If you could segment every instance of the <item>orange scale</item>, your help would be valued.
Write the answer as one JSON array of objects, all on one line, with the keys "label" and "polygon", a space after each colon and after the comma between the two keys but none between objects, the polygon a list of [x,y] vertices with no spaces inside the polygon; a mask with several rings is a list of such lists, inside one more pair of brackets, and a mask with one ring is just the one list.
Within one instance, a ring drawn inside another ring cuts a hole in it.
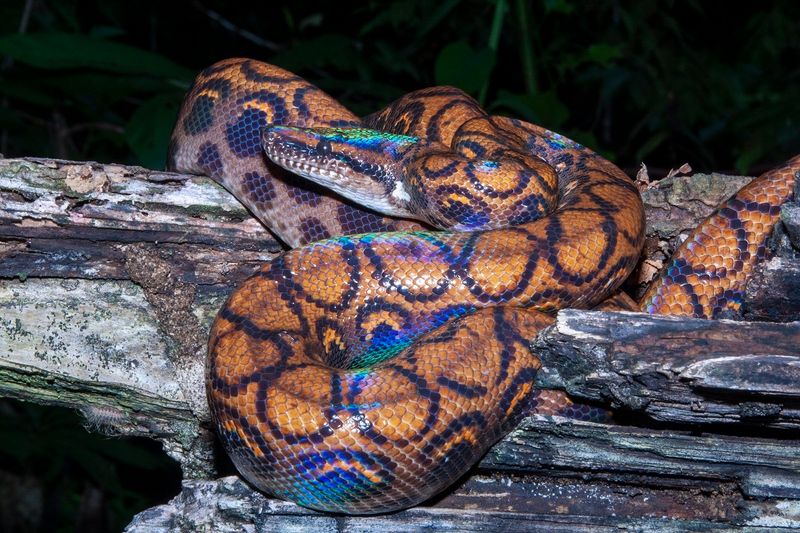
[{"label": "orange scale", "polygon": [[[316,432],[322,427],[327,425],[328,421],[323,413],[323,409],[299,396],[292,391],[276,385],[267,389],[266,404],[266,416],[283,434],[306,434]],[[247,398],[254,406],[257,400],[256,395],[258,388],[249,385],[247,392]],[[264,434],[269,434],[269,430],[265,428]]]},{"label": "orange scale", "polygon": [[274,384],[275,388],[283,389],[286,393],[301,399],[311,405],[322,406],[326,406],[330,402],[331,393],[329,384],[331,381],[331,369],[320,365],[314,364],[284,372]]},{"label": "orange scale", "polygon": [[[343,425],[335,431],[336,441],[337,439],[336,446],[338,448],[344,447],[354,449],[363,449],[362,443],[351,433],[356,426],[356,423],[348,416],[341,417]],[[346,470],[350,464],[343,461],[338,462],[340,468]]]},{"label": "orange scale", "polygon": [[576,257],[597,257],[602,254],[605,242],[589,241],[580,246],[578,249],[578,253]]},{"label": "orange scale", "polygon": [[693,268],[702,269],[708,270],[712,265],[716,265],[715,258],[704,254],[700,256],[695,255],[692,259],[690,264],[691,264]]},{"label": "orange scale", "polygon": [[757,246],[758,230],[751,227],[749,231],[746,231],[745,236],[749,248]]},{"label": "orange scale", "polygon": [[710,298],[713,297],[714,292],[715,292],[713,288],[705,284],[704,285],[694,286],[692,287],[695,295],[699,304],[705,307],[709,304]]},{"label": "orange scale", "polygon": [[341,255],[332,248],[321,246],[314,246],[303,249],[305,253],[290,253],[285,256],[285,263],[292,272],[293,281],[303,287],[306,293],[312,298],[328,305],[341,303],[350,289],[353,268],[345,262]]},{"label": "orange scale", "polygon": [[478,261],[471,262],[467,275],[476,282],[484,291],[493,296],[498,296],[511,287],[516,287],[524,280],[529,256],[521,250],[504,260],[498,257],[485,257]]},{"label": "orange scale", "polygon": [[459,146],[459,152],[468,158],[478,158],[479,156],[478,152],[471,146],[467,144],[463,144]]},{"label": "orange scale", "polygon": [[751,213],[748,213],[748,216],[740,217],[742,223],[742,227],[747,231],[757,220],[759,215],[753,212],[751,217]]},{"label": "orange scale", "polygon": [[231,377],[238,378],[251,374],[256,368],[249,356],[249,353],[244,353],[233,366],[230,367],[229,373]]},{"label": "orange scale", "polygon": [[686,315],[686,308],[688,307],[686,302],[681,302],[676,300],[669,304],[666,309],[666,313],[672,315]]},{"label": "orange scale", "polygon": [[578,197],[570,207],[572,209],[579,211],[587,210],[589,212],[599,209],[597,203],[591,198],[583,195]]},{"label": "orange scale", "polygon": [[284,301],[276,298],[264,301],[260,296],[265,284],[273,282],[251,278],[239,289],[234,292],[228,301],[228,307],[238,316],[247,317],[248,321],[259,328],[273,330],[279,329],[293,330],[301,328],[301,322],[292,309],[288,307]]},{"label": "orange scale", "polygon": [[736,250],[738,248],[734,242],[734,244],[730,244],[726,242],[726,243],[721,246],[718,253],[722,256],[726,257],[730,257],[732,254],[732,250]]},{"label": "orange scale", "polygon": [[373,332],[378,326],[385,325],[391,327],[393,330],[398,331],[402,330],[405,320],[401,314],[395,311],[389,310],[382,310],[367,315],[367,319],[362,322],[362,327],[366,334],[366,340],[371,341],[373,336]]},{"label": "orange scale", "polygon": [[510,290],[512,290],[518,286],[521,280],[512,273],[505,271],[500,271],[494,282],[494,285],[490,291],[496,294],[501,294]]},{"label": "orange scale", "polygon": [[[452,156],[445,154],[433,154],[426,157],[422,160],[422,167],[424,172],[431,175],[435,175],[440,171],[447,169],[453,164]],[[450,177],[452,173],[448,171],[448,175],[445,179],[447,182],[454,180]]]},{"label": "orange scale", "polygon": [[[568,274],[572,274],[585,277],[595,272],[597,268],[596,262],[593,260],[600,256],[607,245],[606,241],[601,242],[597,242],[594,246],[581,248],[575,248],[567,244],[562,245],[557,247],[556,255],[558,263],[566,270]],[[570,234],[573,230],[568,231]]]},{"label": "orange scale", "polygon": [[708,225],[704,227],[703,226],[700,233],[698,233],[698,237],[700,237],[700,243],[703,244],[714,241],[721,238],[723,234],[723,230],[719,226],[713,225]]},{"label": "orange scale", "polygon": [[[392,278],[398,279],[410,275],[431,280],[439,280],[445,278],[450,266],[448,260],[437,247],[422,239],[410,235],[403,239],[380,239],[372,244],[372,250],[381,258],[384,272]],[[374,272],[374,267],[365,260],[360,262],[370,273]]]},{"label": "orange scale", "polygon": [[483,437],[476,428],[470,427],[464,427],[461,431],[453,433],[447,440],[433,451],[434,460],[443,460],[447,457],[449,452],[454,449],[465,445],[472,447],[476,446],[481,442]]},{"label": "orange scale", "polygon": [[424,417],[415,416],[415,412],[426,412],[430,401],[414,396],[410,396],[401,402],[392,404],[382,409],[368,410],[364,413],[375,429],[390,440],[396,441],[405,439],[410,441],[420,434],[425,430],[426,421]]},{"label": "orange scale", "polygon": [[619,198],[624,195],[632,196],[631,192],[626,189],[622,189],[619,184],[612,181],[607,181],[604,183],[599,183],[592,188],[592,193],[601,197],[608,199],[613,199],[621,205],[629,198]]},{"label": "orange scale", "polygon": [[266,292],[273,290],[274,282],[262,278],[252,277],[244,281],[228,299],[227,306],[236,311],[239,309],[248,310],[261,305],[260,296]]},{"label": "orange scale", "polygon": [[256,457],[263,458],[264,455],[260,447],[249,432],[244,430],[240,425],[232,420],[228,419],[223,422],[224,429],[229,432],[235,432]]},{"label": "orange scale", "polygon": [[508,407],[505,412],[505,416],[511,416],[517,409],[520,402],[525,402],[529,400],[529,396],[533,389],[533,383],[528,382],[521,385],[518,390],[514,396],[511,400]]},{"label": "orange scale", "polygon": [[218,369],[235,368],[246,354],[249,346],[248,342],[249,338],[242,330],[233,330],[223,333],[217,333],[215,348],[216,361],[215,362]]},{"label": "orange scale", "polygon": [[538,415],[554,416],[563,415],[565,408],[575,404],[564,391],[543,389],[536,392],[536,405],[532,412]]},{"label": "orange scale", "polygon": [[708,244],[702,249],[704,253],[702,254],[706,257],[713,258],[721,253],[720,252],[718,246],[715,244]]},{"label": "orange scale", "polygon": [[695,285],[699,284],[699,279],[698,275],[694,273],[689,273],[691,274],[686,274],[686,281],[685,286],[686,284],[691,285]]},{"label": "orange scale", "polygon": [[[438,379],[442,377],[470,386],[479,385],[477,377],[472,370],[454,361],[447,361],[441,362],[425,353],[425,358],[419,361],[417,367],[417,374],[425,379],[429,385],[436,384]],[[447,345],[439,348],[437,356],[441,356],[445,353],[457,353],[458,346]],[[464,364],[480,364],[480,358],[474,359],[468,354],[463,354],[462,358],[471,360],[468,362],[464,360]],[[472,346],[473,350],[476,346]]]}]

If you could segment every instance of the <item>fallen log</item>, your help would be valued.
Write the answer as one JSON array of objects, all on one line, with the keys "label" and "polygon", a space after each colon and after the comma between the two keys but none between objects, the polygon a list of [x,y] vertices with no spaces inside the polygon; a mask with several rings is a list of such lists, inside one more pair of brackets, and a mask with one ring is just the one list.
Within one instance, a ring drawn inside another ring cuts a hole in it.
[{"label": "fallen log", "polygon": [[[776,237],[776,246],[787,253],[772,260],[748,290],[747,317],[781,319],[785,324],[674,319],[634,314],[563,310],[553,326],[531,341],[545,362],[540,385],[565,387],[574,396],[616,408],[623,422],[636,422],[638,426],[585,423],[533,416],[495,446],[467,480],[427,506],[381,517],[331,517],[263,497],[235,478],[214,479],[213,442],[202,383],[205,340],[211,319],[230,289],[281,248],[229,195],[207,179],[121,166],[36,159],[0,160],[0,396],[78,408],[93,426],[114,434],[156,438],[184,470],[184,490],[169,504],[140,513],[127,530],[236,530],[242,523],[262,523],[265,528],[302,527],[399,531],[422,525],[444,530],[487,529],[597,531],[621,527],[648,530],[762,531],[800,526],[800,400],[797,386],[798,346],[797,262],[789,246],[798,211],[786,207],[785,232]],[[732,183],[724,176],[679,177],[644,192],[648,213],[648,255],[632,288],[634,293],[687,231],[747,178]]]},{"label": "fallen log", "polygon": [[555,325],[538,337],[531,345],[542,360],[541,387],[565,390],[576,398],[646,415],[654,421],[700,425],[755,425],[765,428],[787,429],[800,432],[800,321],[783,324],[692,319],[624,312],[601,313],[568,309],[559,312]]}]

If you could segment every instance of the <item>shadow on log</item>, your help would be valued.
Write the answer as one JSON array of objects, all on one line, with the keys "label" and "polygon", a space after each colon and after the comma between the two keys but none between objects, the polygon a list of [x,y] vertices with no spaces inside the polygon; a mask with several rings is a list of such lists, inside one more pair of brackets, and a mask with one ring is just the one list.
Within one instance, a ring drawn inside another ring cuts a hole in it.
[{"label": "shadow on log", "polygon": [[[624,420],[636,420],[641,426],[595,424],[532,416],[497,444],[466,479],[430,504],[391,515],[372,517],[332,517],[262,496],[235,477],[212,480],[214,448],[202,382],[205,341],[210,321],[231,289],[281,248],[229,195],[207,179],[114,165],[29,159],[0,161],[0,396],[76,408],[109,433],[156,438],[184,470],[184,490],[171,503],[140,513],[127,531],[215,531],[307,529],[318,531],[407,531],[423,527],[437,530],[598,531],[621,527],[641,531],[770,531],[800,528],[800,344],[798,266],[790,242],[797,239],[798,208],[784,207],[784,231],[773,239],[780,253],[751,284],[744,307],[747,319],[768,318],[786,323],[685,320],[625,313],[561,310],[554,325],[532,342],[545,363],[540,385],[565,387],[572,395],[616,408]],[[636,293],[685,234],[721,200],[747,181],[712,174],[668,179],[643,193],[650,222],[646,258],[628,290]]]}]

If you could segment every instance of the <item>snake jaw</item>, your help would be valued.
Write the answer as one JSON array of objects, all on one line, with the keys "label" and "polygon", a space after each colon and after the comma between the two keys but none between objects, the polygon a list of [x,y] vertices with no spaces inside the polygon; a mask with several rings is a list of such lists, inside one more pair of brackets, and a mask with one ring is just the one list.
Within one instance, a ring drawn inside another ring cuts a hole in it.
[{"label": "snake jaw", "polygon": [[404,183],[403,158],[419,140],[415,137],[395,134],[362,128],[301,128],[286,126],[268,126],[262,134],[262,146],[268,158],[278,165],[293,173],[308,179],[361,205],[390,216],[417,218],[409,208],[413,198]]}]

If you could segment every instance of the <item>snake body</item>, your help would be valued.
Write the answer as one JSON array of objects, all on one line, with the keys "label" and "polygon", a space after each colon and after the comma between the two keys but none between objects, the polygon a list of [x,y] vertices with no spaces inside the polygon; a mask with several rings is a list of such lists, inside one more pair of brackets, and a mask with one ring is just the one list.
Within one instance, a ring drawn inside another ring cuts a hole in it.
[{"label": "snake body", "polygon": [[[454,88],[431,88],[412,93],[361,121],[313,85],[277,67],[243,58],[222,61],[200,74],[185,101],[170,144],[170,167],[208,175],[227,187],[293,249],[264,265],[232,294],[219,313],[211,331],[207,369],[208,395],[213,418],[226,448],[240,472],[259,489],[318,510],[370,514],[405,508],[426,500],[457,479],[538,401],[532,382],[541,363],[528,349],[528,341],[553,319],[545,313],[565,307],[590,307],[612,294],[636,265],[644,239],[643,207],[636,187],[617,167],[577,143],[542,128],[518,120],[489,116],[467,95]],[[791,197],[800,157],[748,185],[694,232],[641,304],[646,311],[711,317],[737,304],[752,265],[766,254],[766,240],[782,203]],[[282,166],[315,182],[305,181],[285,171]],[[396,221],[374,211],[406,218]]]}]

